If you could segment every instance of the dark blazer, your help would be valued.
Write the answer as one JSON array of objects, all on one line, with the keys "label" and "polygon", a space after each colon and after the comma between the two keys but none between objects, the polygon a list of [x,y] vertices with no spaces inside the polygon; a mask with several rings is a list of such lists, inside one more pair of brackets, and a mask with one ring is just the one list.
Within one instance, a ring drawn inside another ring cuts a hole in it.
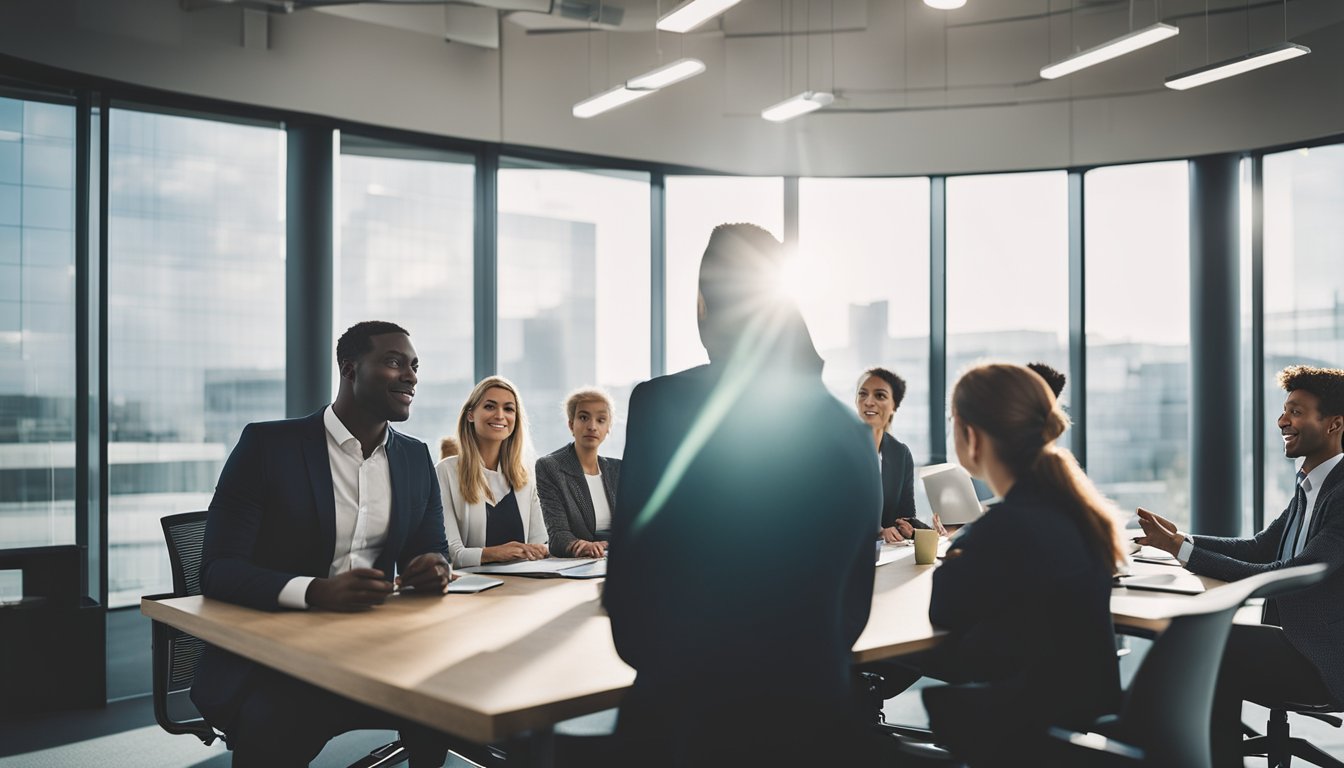
[{"label": "dark blazer", "polygon": [[1266,611],[1282,627],[1289,642],[1315,664],[1337,704],[1344,705],[1344,566],[1344,494],[1344,461],[1328,474],[1316,498],[1305,545],[1298,556],[1278,559],[1290,512],[1294,503],[1264,529],[1251,538],[1224,538],[1199,535],[1190,537],[1194,546],[1187,567],[1195,573],[1227,581],[1235,580],[1267,571],[1313,563],[1326,563],[1330,570],[1323,581],[1307,589],[1267,601]]},{"label": "dark blazer", "polygon": [[[867,623],[873,588],[874,536],[881,508],[880,481],[871,433],[821,385],[818,360],[815,374],[782,367],[757,366],[745,391],[723,380],[724,364],[711,364],[642,383],[633,391],[604,597],[618,654],[638,672],[634,686],[623,702],[620,729],[640,732],[641,723],[665,735],[692,716],[700,723],[840,711],[848,695],[851,647]],[[774,729],[740,733],[741,738],[793,743]],[[708,409],[711,399],[731,398],[724,409]]]},{"label": "dark blazer", "polygon": [[886,528],[894,526],[897,519],[906,518],[917,528],[925,528],[930,527],[917,520],[914,499],[914,465],[912,455],[908,447],[889,434],[884,433],[880,447],[883,500],[881,520],[881,527]]},{"label": "dark blazer", "polygon": [[936,671],[948,670],[958,682],[986,683],[992,688],[995,717],[1039,727],[1054,724],[1084,728],[1098,716],[1117,711],[1121,696],[1110,607],[1112,568],[1087,543],[1079,526],[1067,514],[1065,502],[1030,480],[1019,480],[1005,497],[959,537],[955,546],[962,554],[946,559],[934,572],[929,617],[934,625],[949,630],[948,639],[936,649]]},{"label": "dark blazer", "polygon": [[[202,553],[200,581],[204,596],[263,610],[279,610],[278,597],[284,586],[295,576],[327,577],[335,549],[334,493],[322,410],[300,419],[248,424],[226,462],[209,507]],[[390,578],[421,553],[447,551],[439,489],[426,445],[390,429],[386,450],[392,490],[391,510],[386,545],[374,565]],[[213,725],[227,731],[247,690],[253,662],[207,646],[192,689],[192,700]]]},{"label": "dark blazer", "polygon": [[[563,557],[571,555],[570,548],[576,540],[596,541],[595,510],[588,483],[572,442],[567,445],[537,460],[535,467],[536,485],[549,538],[549,546],[553,555]],[[622,460],[599,456],[598,462],[608,507],[614,511]]]}]

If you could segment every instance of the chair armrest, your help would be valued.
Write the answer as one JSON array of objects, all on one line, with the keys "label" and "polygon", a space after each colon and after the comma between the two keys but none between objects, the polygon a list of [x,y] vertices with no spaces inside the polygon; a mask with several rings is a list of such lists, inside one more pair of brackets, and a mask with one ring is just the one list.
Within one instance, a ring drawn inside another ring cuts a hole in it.
[{"label": "chair armrest", "polygon": [[1066,743],[1070,752],[1077,756],[1078,760],[1090,765],[1110,766],[1137,765],[1142,763],[1145,754],[1143,750],[1115,739],[1090,732],[1084,733],[1051,726],[1047,731],[1050,738]]}]

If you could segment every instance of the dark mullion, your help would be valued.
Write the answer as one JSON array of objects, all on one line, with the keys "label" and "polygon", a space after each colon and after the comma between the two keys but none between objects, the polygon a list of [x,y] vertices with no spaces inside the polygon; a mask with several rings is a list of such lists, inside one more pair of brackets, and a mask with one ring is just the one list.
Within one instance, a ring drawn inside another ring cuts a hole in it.
[{"label": "dark mullion", "polygon": [[474,270],[475,372],[477,381],[497,372],[498,240],[498,189],[499,153],[496,147],[484,146],[478,151],[475,177]]},{"label": "dark mullion", "polygon": [[1087,380],[1085,246],[1085,176],[1082,171],[1073,171],[1068,174],[1068,198],[1069,342],[1069,377],[1071,384],[1071,395],[1069,404],[1071,420],[1071,449],[1080,465],[1085,468],[1087,463]]},{"label": "dark mullion", "polygon": [[1251,373],[1252,401],[1249,427],[1253,458],[1252,471],[1252,531],[1260,531],[1264,525],[1265,509],[1264,505],[1266,452],[1265,439],[1265,411],[1264,310],[1264,155],[1258,154],[1251,158],[1251,318]]},{"label": "dark mullion", "polygon": [[929,369],[929,427],[931,463],[941,463],[947,460],[946,431],[946,394],[947,378],[946,365],[947,317],[946,312],[947,284],[946,223],[946,178],[941,176],[930,177],[930,304]]},{"label": "dark mullion", "polygon": [[649,185],[650,197],[650,377],[665,375],[666,370],[666,197],[665,176],[662,172],[655,172],[650,175]]}]

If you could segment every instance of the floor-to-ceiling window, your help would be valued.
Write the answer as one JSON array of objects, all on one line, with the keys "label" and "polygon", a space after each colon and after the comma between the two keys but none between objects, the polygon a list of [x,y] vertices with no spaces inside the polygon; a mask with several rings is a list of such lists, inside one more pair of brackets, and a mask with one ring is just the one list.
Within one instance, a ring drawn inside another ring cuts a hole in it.
[{"label": "floor-to-ceiling window", "polygon": [[708,358],[700,342],[696,314],[696,298],[700,260],[713,228],[719,224],[743,222],[757,224],[782,240],[784,233],[783,180],[779,178],[692,176],[669,176],[666,181],[666,371],[675,372],[708,362]]},{"label": "floor-to-ceiling window", "polygon": [[1284,446],[1275,422],[1281,412],[1285,395],[1275,377],[1284,366],[1299,364],[1332,367],[1344,367],[1344,239],[1344,144],[1293,150],[1264,156],[1264,318],[1265,430],[1266,454],[1264,512],[1268,522],[1285,509],[1292,495],[1294,467],[1284,459]]},{"label": "floor-to-ceiling window", "polygon": [[929,283],[929,181],[923,177],[888,179],[801,179],[799,185],[799,248],[796,292],[817,348],[826,362],[823,375],[828,388],[843,402],[851,404],[859,372],[874,365],[890,368],[907,382],[906,397],[894,416],[891,433],[909,446],[917,463],[927,463],[930,449],[928,429]]},{"label": "floor-to-ceiling window", "polygon": [[108,246],[109,550],[109,604],[130,604],[144,593],[168,591],[171,585],[159,517],[207,507],[222,464],[247,422],[284,417],[285,339],[284,133],[277,128],[116,109],[110,115]]},{"label": "floor-to-ceiling window", "polygon": [[[988,360],[1021,364],[1038,361],[1068,372],[1068,231],[1067,174],[1061,171],[948,178],[946,192],[947,292],[947,379],[949,394],[960,371],[979,361]],[[1061,399],[1066,404],[1077,395],[1066,386]],[[1070,433],[1063,440],[1068,445]]]},{"label": "floor-to-ceiling window", "polygon": [[1087,382],[1087,452],[1089,477],[1130,516],[1138,505],[1150,508],[1184,526],[1190,519],[1189,458],[1189,200],[1187,163],[1182,161],[1101,168],[1085,174],[1085,282]]},{"label": "floor-to-ceiling window", "polygon": [[[0,97],[0,548],[67,544],[75,542],[75,214],[75,108],[67,105]],[[17,596],[19,587],[0,575],[0,600]]]},{"label": "floor-to-ceiling window", "polygon": [[386,143],[342,133],[337,196],[339,239],[335,257],[334,336],[360,320],[388,320],[407,329],[421,361],[411,419],[397,427],[426,441],[437,459],[439,438],[454,434],[457,411],[473,384],[474,367],[473,260],[473,204],[475,165],[472,157]]},{"label": "floor-to-ceiling window", "polygon": [[624,448],[626,407],[631,390],[650,374],[650,195],[648,174],[540,167],[506,159],[498,177],[498,370],[519,385],[529,421],[533,444],[539,455],[551,452],[572,440],[562,407],[566,394],[577,387],[597,385],[607,390],[615,400],[617,415],[601,453],[619,457]]}]

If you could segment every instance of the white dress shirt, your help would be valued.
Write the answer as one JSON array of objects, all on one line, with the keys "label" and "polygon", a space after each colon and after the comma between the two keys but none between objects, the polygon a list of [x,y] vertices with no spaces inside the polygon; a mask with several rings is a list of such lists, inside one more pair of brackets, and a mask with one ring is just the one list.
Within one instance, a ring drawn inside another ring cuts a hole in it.
[{"label": "white dress shirt", "polygon": [[585,473],[585,477],[593,504],[595,521],[594,533],[601,531],[609,531],[611,527],[612,512],[606,496],[602,476],[600,472],[596,475],[589,475]]},{"label": "white dress shirt", "polygon": [[[391,428],[385,428],[383,439],[366,460],[359,442],[328,406],[323,415],[335,506],[335,545],[328,577],[354,569],[372,567],[384,548],[391,514],[391,482],[386,450]],[[280,593],[279,604],[284,608],[307,609],[306,592],[314,577],[300,576],[290,580]]]},{"label": "white dress shirt", "polygon": [[[1305,533],[1310,531],[1310,526],[1314,511],[1315,504],[1324,481],[1344,457],[1342,452],[1323,462],[1311,471],[1300,483],[1305,495],[1305,507],[1300,529],[1304,534],[1297,539],[1300,546],[1288,553],[1289,558],[1299,554],[1307,539]],[[1186,534],[1177,554],[1177,560],[1183,564],[1187,564],[1194,547],[1193,538]]]}]

